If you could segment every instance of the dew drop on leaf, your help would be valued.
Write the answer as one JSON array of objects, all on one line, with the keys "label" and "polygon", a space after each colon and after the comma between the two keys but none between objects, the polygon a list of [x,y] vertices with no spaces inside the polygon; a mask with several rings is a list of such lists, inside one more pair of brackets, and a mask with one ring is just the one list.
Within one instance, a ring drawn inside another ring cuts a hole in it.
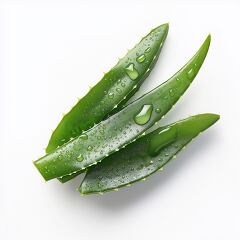
[{"label": "dew drop on leaf", "polygon": [[82,162],[84,158],[82,154],[80,154],[77,158],[78,163],[79,162]]},{"label": "dew drop on leaf", "polygon": [[82,134],[82,136],[81,134],[79,138],[83,140],[87,140],[88,139],[88,135],[84,134]]},{"label": "dew drop on leaf", "polygon": [[88,151],[91,151],[93,148],[90,144],[87,148]]},{"label": "dew drop on leaf", "polygon": [[188,74],[188,77],[191,81],[195,75],[195,72],[193,68],[189,70],[187,74]]},{"label": "dew drop on leaf", "polygon": [[152,105],[143,105],[142,109],[140,111],[134,118],[134,120],[137,124],[142,125],[146,124],[149,120],[150,120],[153,108]]},{"label": "dew drop on leaf", "polygon": [[140,54],[139,58],[138,56],[136,60],[138,61],[136,62],[143,63],[145,61],[146,57],[143,53],[141,56]]},{"label": "dew drop on leaf", "polygon": [[139,75],[136,69],[135,68],[133,63],[132,63],[126,67],[125,70],[127,74],[130,78],[132,80],[138,79],[137,78]]},{"label": "dew drop on leaf", "polygon": [[122,91],[120,88],[117,88],[116,91],[120,94]]},{"label": "dew drop on leaf", "polygon": [[114,95],[111,91],[108,95],[109,100],[110,99],[114,98]]},{"label": "dew drop on leaf", "polygon": [[169,92],[170,96],[174,96],[175,94],[172,88],[171,90],[170,88]]},{"label": "dew drop on leaf", "polygon": [[146,53],[150,52],[151,48],[149,46],[145,51]]}]

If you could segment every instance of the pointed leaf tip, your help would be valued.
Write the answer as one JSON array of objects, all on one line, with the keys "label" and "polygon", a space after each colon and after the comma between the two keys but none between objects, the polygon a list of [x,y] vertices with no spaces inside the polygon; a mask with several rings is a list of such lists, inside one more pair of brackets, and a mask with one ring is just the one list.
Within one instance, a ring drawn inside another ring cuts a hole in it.
[{"label": "pointed leaf tip", "polygon": [[164,24],[160,25],[153,29],[152,30],[151,32],[158,30],[162,30],[166,32],[167,34],[169,29],[169,24],[167,23]]},{"label": "pointed leaf tip", "polygon": [[207,113],[205,114],[201,114],[206,117],[210,125],[211,124],[212,125],[213,124],[219,120],[220,119],[220,115],[211,113]]},{"label": "pointed leaf tip", "polygon": [[205,47],[209,48],[211,41],[211,34],[209,34],[206,38],[203,44],[203,46],[207,46]]},{"label": "pointed leaf tip", "polygon": [[160,27],[165,28],[167,31],[169,28],[169,23],[165,23],[165,24],[160,25]]}]

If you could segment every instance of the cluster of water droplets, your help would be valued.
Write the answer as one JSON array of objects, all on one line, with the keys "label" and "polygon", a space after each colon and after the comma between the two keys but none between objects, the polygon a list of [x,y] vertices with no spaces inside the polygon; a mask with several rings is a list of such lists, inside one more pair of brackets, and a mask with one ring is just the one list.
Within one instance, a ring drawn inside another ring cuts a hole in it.
[{"label": "cluster of water droplets", "polygon": [[[134,64],[135,63],[130,63],[125,67],[125,71],[131,80],[136,80],[138,78],[139,74]],[[140,54],[142,55],[137,56],[136,61],[141,64],[142,62],[143,64],[146,60],[146,55],[144,54]],[[146,47],[145,53],[146,53],[150,52],[151,48],[149,46],[147,49]]]},{"label": "cluster of water droplets", "polygon": [[126,185],[130,186],[133,181],[143,180],[144,181],[147,176],[157,170],[163,170],[163,166],[169,159],[174,158],[176,153],[179,149],[180,146],[179,143],[175,143],[163,150],[158,156],[154,157],[149,157],[145,152],[143,145],[140,145],[124,154],[124,152],[118,153],[121,155],[115,155],[115,158],[111,159],[111,164],[109,163],[102,167],[98,170],[91,173],[91,179],[95,179],[97,180],[93,186],[90,181],[88,188],[102,191],[113,188],[116,190],[120,187]]}]

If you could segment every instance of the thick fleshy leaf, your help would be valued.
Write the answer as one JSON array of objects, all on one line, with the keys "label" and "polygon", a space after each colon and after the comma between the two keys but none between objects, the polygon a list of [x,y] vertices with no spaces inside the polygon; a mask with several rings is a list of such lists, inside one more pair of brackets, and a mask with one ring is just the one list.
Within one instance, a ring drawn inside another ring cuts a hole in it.
[{"label": "thick fleshy leaf", "polygon": [[144,179],[162,168],[169,161],[194,138],[200,133],[208,128],[219,119],[219,115],[211,114],[202,114],[191,117],[168,126],[162,127],[130,144],[124,149],[108,157],[101,163],[88,169],[87,173],[79,189],[82,194],[102,193],[106,191],[115,190],[122,187]]}]

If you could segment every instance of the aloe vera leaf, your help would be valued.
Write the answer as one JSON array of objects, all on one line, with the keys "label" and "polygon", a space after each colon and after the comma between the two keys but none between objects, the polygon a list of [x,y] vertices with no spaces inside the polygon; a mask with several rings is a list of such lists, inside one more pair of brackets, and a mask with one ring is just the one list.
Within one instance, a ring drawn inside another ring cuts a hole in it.
[{"label": "aloe vera leaf", "polygon": [[131,50],[108,72],[103,77],[71,110],[70,112],[66,114],[52,134],[46,150],[47,153],[53,150],[67,142],[72,138],[80,135],[83,131],[87,130],[102,120],[117,109],[121,108],[123,103],[125,102],[133,95],[153,69],[154,65],[157,60],[168,32],[168,24],[163,24],[153,30],[147,35]]},{"label": "aloe vera leaf", "polygon": [[[176,74],[167,81],[156,88],[130,104],[116,114],[101,122],[97,125],[85,132],[84,136],[80,136],[63,145],[54,151],[34,162],[35,165],[46,181],[55,178],[79,171],[96,164],[102,160],[107,156],[117,151],[133,141],[140,136],[156,122],[160,120],[172,107],[187,89],[197,74],[207,54],[210,43],[210,36],[208,36],[198,51],[185,66],[180,69]],[[143,114],[143,118],[138,117]],[[147,122],[145,116],[149,118]]]},{"label": "aloe vera leaf", "polygon": [[[91,101],[89,97],[94,97],[96,92],[100,90],[101,81],[82,99],[76,105],[62,120],[59,125],[53,133],[45,152],[49,152],[69,141],[73,137],[80,135],[84,131],[88,130],[93,124],[97,124],[99,121],[103,120],[119,111],[126,103],[138,90],[141,85],[150,73],[156,63],[168,33],[169,24],[163,24],[153,30],[146,36],[131,50],[127,54],[114,68],[114,74],[112,70],[103,77],[104,82],[110,80],[110,82],[104,92],[115,92],[117,95],[112,98],[109,96],[112,101],[108,103],[111,104],[108,108],[102,111],[94,112],[93,105],[96,104],[98,109],[101,109],[101,106],[98,106],[99,101]],[[129,80],[129,75],[126,76],[126,70],[123,76],[122,74],[123,64],[124,66],[129,62],[133,63],[135,68],[138,69],[138,73],[139,75],[137,79],[133,81]],[[67,182],[78,175],[78,174],[65,175],[58,180],[63,183]],[[91,108],[90,113],[86,114],[82,111],[88,112],[87,107]],[[90,100],[91,104],[86,105]],[[105,103],[100,101],[100,105]],[[106,101],[105,95],[103,100]],[[121,72],[120,75],[116,72]],[[116,89],[116,82],[118,87]],[[63,128],[67,128],[67,133],[66,130]],[[112,111],[108,111],[112,108]]]},{"label": "aloe vera leaf", "polygon": [[[211,114],[202,114],[191,117],[168,126],[162,127],[130,144],[124,149],[111,155],[101,163],[88,169],[84,179],[79,189],[80,193],[84,194],[101,193],[117,189],[144,179],[159,170],[167,163],[176,156],[177,153],[182,149],[194,138],[200,133],[208,128],[212,125],[219,119],[219,115]],[[152,155],[153,152],[158,154]]]}]

